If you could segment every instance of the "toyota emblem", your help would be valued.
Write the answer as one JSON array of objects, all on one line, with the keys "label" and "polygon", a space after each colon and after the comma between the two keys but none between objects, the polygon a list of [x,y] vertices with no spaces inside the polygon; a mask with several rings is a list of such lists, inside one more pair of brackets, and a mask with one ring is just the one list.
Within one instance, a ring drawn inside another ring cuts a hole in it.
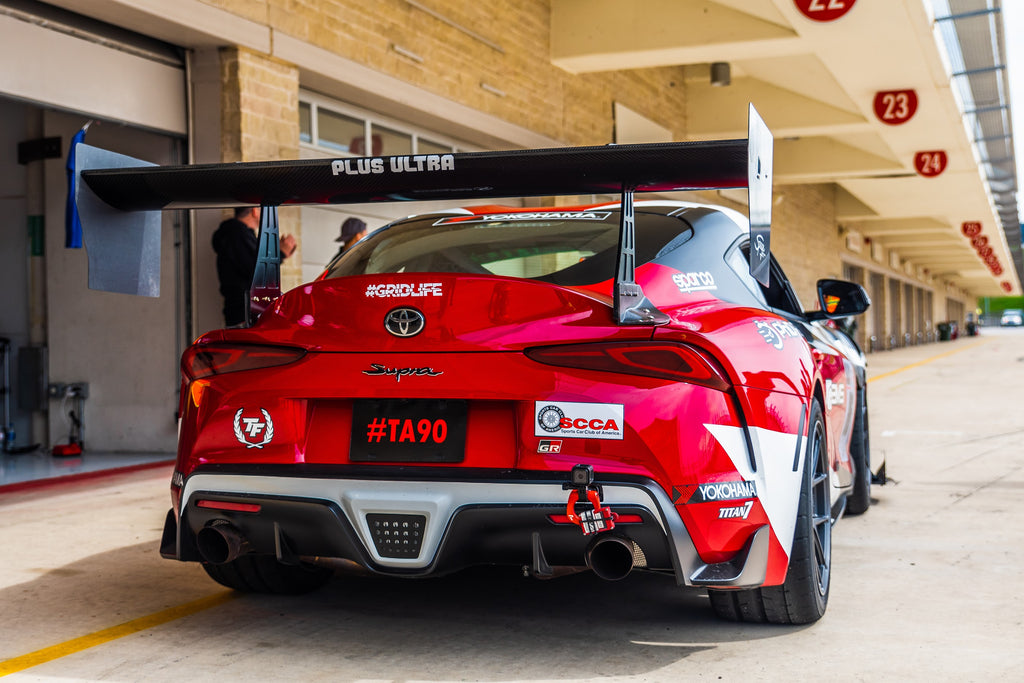
[{"label": "toyota emblem", "polygon": [[392,334],[399,337],[411,337],[420,333],[425,328],[425,318],[421,312],[413,308],[395,308],[386,315],[384,325],[387,331]]}]

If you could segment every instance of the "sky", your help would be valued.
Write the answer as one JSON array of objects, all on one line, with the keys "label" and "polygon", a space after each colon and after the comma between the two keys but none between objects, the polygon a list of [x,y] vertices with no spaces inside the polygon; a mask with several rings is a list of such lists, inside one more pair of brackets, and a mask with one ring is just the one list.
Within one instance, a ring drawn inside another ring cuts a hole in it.
[{"label": "sky", "polygon": [[[1006,54],[1010,87],[1010,100],[1015,153],[1017,165],[1018,188],[1024,188],[1024,2],[1020,0],[1003,0],[1001,4],[1004,23],[1004,34],[1006,42]],[[1018,214],[1024,217],[1024,191],[1018,190]]]}]

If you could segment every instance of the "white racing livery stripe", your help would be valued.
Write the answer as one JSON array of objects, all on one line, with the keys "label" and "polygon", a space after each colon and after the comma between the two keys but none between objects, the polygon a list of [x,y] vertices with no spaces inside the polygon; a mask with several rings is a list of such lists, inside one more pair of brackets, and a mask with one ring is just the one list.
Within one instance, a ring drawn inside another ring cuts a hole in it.
[{"label": "white racing livery stripe", "polygon": [[742,428],[733,426],[706,424],[707,428],[726,452],[736,469],[744,480],[756,482],[757,492],[770,524],[788,557],[790,553],[795,527],[805,458],[800,457],[797,472],[791,469],[799,435],[778,432],[755,427],[750,429],[750,435],[753,442],[757,472],[752,471]]}]

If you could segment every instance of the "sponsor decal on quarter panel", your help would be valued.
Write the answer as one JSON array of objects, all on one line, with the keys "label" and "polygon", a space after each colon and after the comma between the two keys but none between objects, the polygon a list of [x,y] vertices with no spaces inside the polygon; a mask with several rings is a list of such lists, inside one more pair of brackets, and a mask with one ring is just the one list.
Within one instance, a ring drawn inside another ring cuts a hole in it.
[{"label": "sponsor decal on quarter panel", "polygon": [[[752,471],[742,428],[728,425],[705,424],[707,428],[726,452],[737,471],[744,480],[756,483],[757,494],[774,533],[789,557],[794,532],[805,458],[800,458],[796,472],[792,470],[791,458],[796,448],[798,435],[785,433],[754,427],[749,430],[751,439],[756,440],[755,455],[757,471]],[[786,454],[780,459],[779,454]]]}]

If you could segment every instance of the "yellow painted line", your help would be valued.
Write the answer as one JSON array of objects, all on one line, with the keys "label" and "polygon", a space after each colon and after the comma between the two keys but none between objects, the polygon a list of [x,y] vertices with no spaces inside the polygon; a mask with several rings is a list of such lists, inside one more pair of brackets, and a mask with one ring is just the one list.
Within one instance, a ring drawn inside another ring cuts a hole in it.
[{"label": "yellow painted line", "polygon": [[0,662],[0,677],[14,673],[71,655],[96,646],[188,616],[218,606],[238,597],[238,593],[224,592],[167,609],[108,628],[29,653]]},{"label": "yellow painted line", "polygon": [[903,367],[872,377],[867,380],[869,383],[878,380],[927,364],[939,359],[946,357],[974,348],[991,340],[983,340],[967,346],[949,351]]}]

